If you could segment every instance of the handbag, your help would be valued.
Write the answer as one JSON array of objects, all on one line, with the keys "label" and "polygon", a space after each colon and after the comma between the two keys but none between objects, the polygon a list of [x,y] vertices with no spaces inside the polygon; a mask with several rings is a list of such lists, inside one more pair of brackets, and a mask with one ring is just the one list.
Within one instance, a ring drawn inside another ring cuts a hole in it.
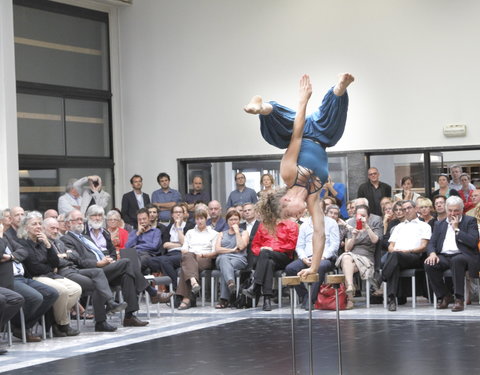
[{"label": "handbag", "polygon": [[[322,284],[319,291],[315,305],[315,309],[326,310],[336,310],[335,288],[330,284]],[[345,310],[347,298],[345,285],[342,283],[338,289],[339,307],[340,310]]]}]

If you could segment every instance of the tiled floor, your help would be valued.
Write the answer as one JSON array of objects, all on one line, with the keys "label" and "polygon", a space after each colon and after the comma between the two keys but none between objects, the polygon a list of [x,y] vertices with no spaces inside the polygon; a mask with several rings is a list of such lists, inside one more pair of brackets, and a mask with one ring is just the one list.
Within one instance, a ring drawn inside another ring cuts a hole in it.
[{"label": "tiled floor", "polygon": [[[16,338],[7,355],[0,356],[0,372],[9,372],[17,374],[93,374],[123,373],[119,365],[122,357],[122,366],[131,366],[126,373],[142,374],[151,369],[157,374],[292,374],[291,362],[290,309],[285,299],[285,307],[264,313],[261,308],[241,310],[232,309],[216,310],[210,307],[201,307],[183,311],[177,311],[172,315],[170,309],[164,306],[160,306],[160,318],[152,314],[149,326],[140,328],[120,328],[114,333],[95,333],[93,321],[81,322],[81,335],[76,337],[49,339],[41,343],[21,344]],[[368,310],[360,299],[355,309],[341,312],[344,373],[360,373],[382,374],[385,357],[394,365],[403,358],[416,361],[417,367],[401,372],[401,366],[388,369],[389,374],[427,374],[443,370],[437,366],[445,357],[446,353],[452,354],[452,348],[440,346],[442,342],[463,345],[462,358],[470,352],[475,360],[479,356],[476,343],[480,333],[480,305],[474,305],[459,313],[453,313],[449,310],[436,310],[424,299],[420,299],[416,309],[412,309],[410,304],[399,306],[397,312],[389,312],[380,305],[373,305]],[[337,373],[336,315],[335,311],[313,311],[315,373]],[[308,373],[308,312],[296,308],[297,366],[300,375]],[[464,360],[465,368],[470,373],[478,373],[480,368],[473,371],[475,363]],[[112,318],[112,324],[121,325],[117,316]],[[146,319],[146,310],[141,310],[140,316]],[[158,367],[151,362],[153,358],[158,363]],[[212,353],[223,353],[220,358]],[[230,359],[225,364],[225,355]]]}]

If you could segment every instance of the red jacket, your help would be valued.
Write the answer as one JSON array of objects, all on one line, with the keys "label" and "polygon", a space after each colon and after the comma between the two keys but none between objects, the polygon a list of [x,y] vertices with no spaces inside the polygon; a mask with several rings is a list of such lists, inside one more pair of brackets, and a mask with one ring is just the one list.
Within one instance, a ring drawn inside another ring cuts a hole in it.
[{"label": "red jacket", "polygon": [[294,222],[290,220],[282,220],[277,226],[275,236],[272,236],[262,224],[260,224],[251,246],[252,252],[255,256],[259,256],[261,247],[270,247],[275,251],[285,253],[292,259],[295,250],[299,232],[298,225]]}]

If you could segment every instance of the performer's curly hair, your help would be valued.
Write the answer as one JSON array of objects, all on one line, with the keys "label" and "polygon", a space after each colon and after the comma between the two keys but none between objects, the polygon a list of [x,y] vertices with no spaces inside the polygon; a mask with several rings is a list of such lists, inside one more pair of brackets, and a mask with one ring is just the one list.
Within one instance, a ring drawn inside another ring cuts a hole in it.
[{"label": "performer's curly hair", "polygon": [[276,226],[279,221],[283,219],[281,212],[283,207],[280,200],[286,194],[288,189],[287,187],[283,187],[275,190],[274,192],[269,192],[268,194],[264,194],[256,204],[256,212],[260,215],[263,225],[267,229],[269,233],[274,234]]}]

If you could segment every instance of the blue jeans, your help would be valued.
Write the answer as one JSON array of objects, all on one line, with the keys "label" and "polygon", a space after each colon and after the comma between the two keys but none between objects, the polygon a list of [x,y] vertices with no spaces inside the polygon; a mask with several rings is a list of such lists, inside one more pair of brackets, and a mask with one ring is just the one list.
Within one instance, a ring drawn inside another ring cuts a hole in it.
[{"label": "blue jeans", "polygon": [[[59,294],[54,288],[34,280],[26,278],[22,276],[16,276],[14,279],[14,291],[23,296],[25,300],[23,308],[25,319],[25,324],[27,329],[32,328],[35,323],[46,313],[57,299]],[[21,327],[20,314],[16,314],[12,320],[12,324],[17,327]]]},{"label": "blue jeans", "polygon": [[216,262],[216,266],[221,272],[220,283],[221,287],[221,291],[220,296],[222,299],[229,300],[230,296],[230,292],[226,283],[231,280],[235,281],[235,270],[244,270],[247,266],[247,257],[239,257],[238,255],[228,254],[222,254],[217,256]]}]

